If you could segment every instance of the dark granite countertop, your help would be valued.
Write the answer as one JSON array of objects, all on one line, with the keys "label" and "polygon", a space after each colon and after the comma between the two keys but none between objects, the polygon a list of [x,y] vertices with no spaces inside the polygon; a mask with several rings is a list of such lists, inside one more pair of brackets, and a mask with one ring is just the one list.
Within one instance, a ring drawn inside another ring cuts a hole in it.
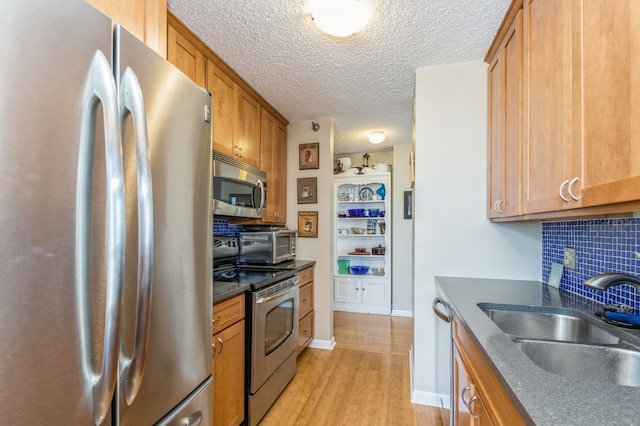
[{"label": "dark granite countertop", "polygon": [[[231,298],[243,293],[251,287],[247,284],[241,284],[229,282],[216,282],[213,283],[213,304],[215,304]],[[316,261],[296,260],[295,261],[286,265],[282,270],[291,270],[297,272],[301,270],[315,265]]]},{"label": "dark granite countertop", "polygon": [[[640,388],[569,378],[551,373],[535,365],[478,307],[478,303],[487,303],[561,307],[577,310],[590,315],[602,309],[602,305],[570,292],[549,287],[545,284],[534,281],[436,277],[436,281],[443,295],[460,321],[468,328],[499,379],[528,423],[539,425],[625,425],[640,424]],[[618,328],[602,323],[606,327],[611,327],[619,336],[635,342],[640,336],[638,331]],[[640,374],[639,369],[629,374]]]}]

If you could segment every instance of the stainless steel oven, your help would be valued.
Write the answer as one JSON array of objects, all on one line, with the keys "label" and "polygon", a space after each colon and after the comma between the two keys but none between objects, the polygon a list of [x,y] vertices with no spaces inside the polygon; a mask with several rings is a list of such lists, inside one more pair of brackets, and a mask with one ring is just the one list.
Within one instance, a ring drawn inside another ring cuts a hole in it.
[{"label": "stainless steel oven", "polygon": [[251,316],[251,340],[249,352],[250,362],[249,370],[248,409],[248,421],[250,426],[257,425],[294,376],[296,369],[296,352],[298,340],[299,278],[295,275],[262,288],[249,292]]}]

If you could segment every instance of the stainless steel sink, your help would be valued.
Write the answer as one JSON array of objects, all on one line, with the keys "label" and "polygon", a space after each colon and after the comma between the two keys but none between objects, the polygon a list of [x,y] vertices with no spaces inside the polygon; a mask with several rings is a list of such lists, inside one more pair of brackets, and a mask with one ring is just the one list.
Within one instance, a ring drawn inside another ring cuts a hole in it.
[{"label": "stainless steel sink", "polygon": [[528,308],[531,310],[519,310],[496,308],[488,308],[486,304],[482,309],[501,330],[510,336],[516,338],[540,339],[595,344],[616,344],[620,342],[619,338],[608,331],[598,327],[596,321],[586,317],[582,317],[567,310],[552,312],[548,310],[554,308],[541,308],[537,310],[533,307],[518,307],[522,309]]},{"label": "stainless steel sink", "polygon": [[640,387],[640,352],[619,347],[609,347],[561,342],[518,339],[514,339],[515,344],[538,366],[550,372],[564,376],[586,381],[605,382],[628,386]]},{"label": "stainless steel sink", "polygon": [[552,373],[581,380],[600,382],[607,382],[620,385],[640,387],[640,340],[620,332],[594,318],[582,313],[563,308],[522,306],[517,305],[478,304],[484,313],[495,323],[534,364]]}]

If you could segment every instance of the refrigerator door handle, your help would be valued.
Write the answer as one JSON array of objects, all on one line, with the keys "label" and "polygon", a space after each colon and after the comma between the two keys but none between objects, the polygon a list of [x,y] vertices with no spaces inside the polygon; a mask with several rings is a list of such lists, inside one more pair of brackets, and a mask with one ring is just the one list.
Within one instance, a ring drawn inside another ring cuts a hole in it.
[{"label": "refrigerator door handle", "polygon": [[[125,222],[123,160],[121,146],[117,91],[109,62],[102,51],[97,51],[92,60],[84,90],[79,149],[76,201],[76,239],[75,252],[76,276],[75,281],[78,303],[83,373],[91,388],[94,421],[100,425],[109,413],[117,376],[120,331],[122,289],[124,272]],[[100,103],[103,111],[105,143],[106,183],[106,291],[103,351],[100,372],[95,371],[92,359],[92,343],[90,289],[90,284],[91,222],[93,165],[95,148],[96,117]]]},{"label": "refrigerator door handle", "polygon": [[146,359],[151,311],[154,233],[153,194],[148,135],[144,102],[138,79],[131,68],[126,68],[121,79],[120,90],[120,115],[121,123],[130,113],[133,123],[133,129],[136,157],[137,192],[138,202],[138,266],[136,319],[133,352],[130,359],[126,361],[123,372],[125,387],[125,398],[128,405],[132,404],[139,392],[143,377]]}]

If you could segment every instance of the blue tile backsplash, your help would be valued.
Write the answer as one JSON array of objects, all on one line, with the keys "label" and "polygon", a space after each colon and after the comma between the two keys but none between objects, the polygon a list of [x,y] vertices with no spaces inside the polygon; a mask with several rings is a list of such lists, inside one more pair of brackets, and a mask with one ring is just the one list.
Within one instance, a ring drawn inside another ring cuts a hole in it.
[{"label": "blue tile backsplash", "polygon": [[229,221],[224,219],[214,219],[213,224],[213,234],[223,236],[237,236],[238,232],[243,228],[242,226],[229,224]]},{"label": "blue tile backsplash", "polygon": [[576,248],[577,254],[577,264],[575,270],[565,268],[561,283],[561,288],[605,304],[621,303],[632,307],[636,310],[640,310],[640,297],[634,286],[624,284],[612,287],[605,292],[590,289],[581,284],[588,278],[599,273],[620,272],[640,277],[640,259],[633,258],[633,252],[640,251],[640,218],[623,218],[621,219],[605,219],[547,222],[542,224],[542,280],[547,283],[552,262],[563,264],[564,247]]}]

